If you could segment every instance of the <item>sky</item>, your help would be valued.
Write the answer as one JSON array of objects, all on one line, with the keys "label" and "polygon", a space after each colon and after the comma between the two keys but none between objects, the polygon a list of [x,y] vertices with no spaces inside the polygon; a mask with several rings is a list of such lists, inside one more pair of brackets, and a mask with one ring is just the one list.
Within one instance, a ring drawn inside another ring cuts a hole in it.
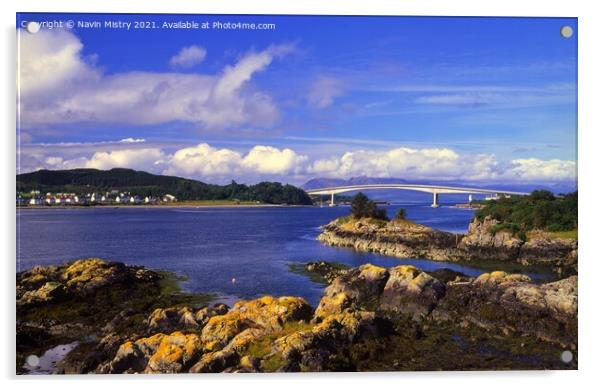
[{"label": "sky", "polygon": [[[573,18],[491,18],[189,15],[33,14],[17,14],[18,64],[18,155],[18,173],[46,169],[125,167],[218,183],[275,180],[299,185],[312,178],[391,177],[412,180],[456,180],[480,182],[577,183],[577,20]],[[265,29],[217,28],[213,22],[271,24]],[[207,23],[211,28],[174,28],[177,22]],[[38,21],[43,28],[32,34],[20,27],[29,21]],[[566,39],[559,33],[562,26],[572,26],[575,35]],[[107,28],[104,22],[123,22],[120,28]],[[98,22],[102,27],[85,27],[82,22]],[[136,21],[148,28],[133,28]],[[50,28],[59,20],[63,26]]]}]

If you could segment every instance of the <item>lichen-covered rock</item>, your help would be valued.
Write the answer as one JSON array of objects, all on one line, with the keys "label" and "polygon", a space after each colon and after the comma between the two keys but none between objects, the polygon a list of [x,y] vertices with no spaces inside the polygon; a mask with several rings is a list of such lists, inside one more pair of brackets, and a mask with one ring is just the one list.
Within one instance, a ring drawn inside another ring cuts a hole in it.
[{"label": "lichen-covered rock", "polygon": [[218,304],[213,307],[206,307],[198,309],[194,309],[186,306],[179,308],[170,307],[168,308],[158,308],[153,311],[147,319],[148,333],[162,332],[172,332],[180,330],[195,329],[201,329],[209,320],[213,316],[225,314],[228,310],[227,306],[222,304]]},{"label": "lichen-covered rock", "polygon": [[255,324],[270,330],[281,329],[283,324],[290,321],[308,320],[312,318],[313,308],[302,298],[298,297],[286,296],[281,297],[263,296],[265,297],[249,301],[238,301],[232,308],[231,312],[235,313],[239,313],[242,318],[251,320]]},{"label": "lichen-covered rock", "polygon": [[111,362],[100,371],[107,373],[177,373],[188,369],[202,354],[202,347],[200,336],[196,334],[184,334],[180,332],[175,332],[168,335],[160,333],[134,341],[127,341],[120,346]]},{"label": "lichen-covered rock", "polygon": [[363,308],[374,309],[389,277],[389,272],[384,268],[370,264],[366,264],[354,269],[348,271],[333,281],[326,289],[315,314],[315,319],[319,320],[333,314],[339,313],[349,309]]},{"label": "lichen-covered rock", "polygon": [[[161,327],[170,328],[174,325],[187,325],[180,320],[193,319],[195,324],[187,326],[193,333],[185,334],[176,331],[170,334],[158,333],[152,336],[124,343],[116,353],[114,359],[103,369],[108,373],[144,372],[149,373],[173,373],[188,371],[193,373],[208,372],[218,372],[237,366],[241,356],[253,342],[268,334],[280,331],[289,322],[308,321],[312,318],[313,309],[304,299],[296,297],[276,297],[268,296],[249,301],[238,301],[229,312],[224,306],[218,305],[211,309],[202,309],[202,314],[189,308],[171,309],[156,309],[147,321],[155,330]],[[196,318],[208,319],[205,324]],[[218,312],[223,314],[209,316]]]},{"label": "lichen-covered rock", "polygon": [[396,313],[409,314],[417,318],[422,318],[432,311],[438,301],[445,293],[445,285],[437,279],[427,273],[423,272],[412,266],[398,266],[393,268],[389,269],[389,278],[380,297],[379,309],[386,311],[392,311]]},{"label": "lichen-covered rock", "polygon": [[468,233],[462,239],[459,245],[460,248],[464,249],[469,256],[484,259],[513,260],[517,258],[521,247],[524,241],[517,237],[511,232],[506,230],[501,230],[495,231],[499,221],[487,215],[482,221],[476,218],[469,224]]},{"label": "lichen-covered rock", "polygon": [[47,282],[36,290],[24,292],[21,297],[17,301],[17,305],[22,307],[55,302],[66,300],[67,294],[65,286],[57,282]]},{"label": "lichen-covered rock", "polygon": [[[554,351],[553,360],[536,361],[535,366],[556,367],[558,349],[576,349],[577,329],[577,276],[538,285],[527,276],[496,271],[472,278],[450,271],[426,273],[413,266],[403,265],[387,269],[369,264],[345,271],[328,286],[316,311],[301,297],[267,297],[237,302],[230,310],[224,305],[201,308],[185,307],[185,303],[163,304],[166,299],[144,299],[144,292],[158,292],[151,280],[151,287],[134,288],[154,277],[138,267],[124,267],[125,276],[114,283],[93,280],[101,274],[107,279],[115,279],[115,265],[93,262],[67,265],[50,270],[37,269],[16,275],[23,284],[20,300],[45,300],[39,306],[52,307],[39,314],[34,309],[26,322],[18,322],[18,343],[22,349],[32,349],[30,343],[44,343],[47,350],[53,338],[86,338],[57,367],[64,373],[153,373],[274,372],[380,370],[416,367],[426,369],[440,368],[443,358],[451,370],[493,364],[480,362],[477,349],[493,344],[506,353],[494,353],[516,365],[528,365],[515,358],[514,346],[520,346],[519,354],[524,355],[523,343],[528,342],[530,356],[543,346]],[[111,309],[95,330],[91,329],[97,314],[87,320],[60,320],[45,327],[58,313],[79,317],[88,313],[88,300]],[[123,305],[113,308],[111,304],[135,291],[143,303]],[[49,303],[55,297],[67,298],[62,302]],[[27,306],[20,306],[17,311],[29,311]],[[78,278],[69,288],[65,283]],[[80,310],[74,312],[67,308],[75,306]],[[89,333],[99,334],[95,340]]]},{"label": "lichen-covered rock", "polygon": [[502,271],[494,271],[490,273],[484,273],[477,277],[474,281],[477,284],[485,284],[496,285],[504,283],[513,282],[530,282],[531,278],[526,275],[520,274],[510,274],[506,272]]},{"label": "lichen-covered rock", "polygon": [[317,371],[328,370],[330,356],[354,343],[361,338],[375,337],[379,335],[379,328],[376,322],[376,316],[374,312],[358,311],[345,312],[329,315],[311,329],[299,331],[279,338],[273,342],[273,349],[287,362],[286,367],[291,370],[300,370],[300,363],[308,370]]},{"label": "lichen-covered rock", "polygon": [[577,276],[546,284],[536,284],[531,282],[529,278],[523,275],[513,275],[500,271],[496,271],[480,276],[472,282],[454,283],[448,284],[445,297],[441,299],[431,315],[436,320],[447,320],[470,323],[489,330],[507,334],[512,333],[534,336],[538,338],[572,347],[576,347],[577,331]]},{"label": "lichen-covered rock", "polygon": [[337,219],[322,227],[322,233],[318,236],[318,240],[332,246],[349,247],[361,251],[368,251],[403,258],[425,257],[434,260],[445,260],[449,261],[460,260],[462,252],[457,247],[459,240],[462,236],[440,231],[408,221],[395,221],[385,222],[381,220],[366,219],[349,221]]},{"label": "lichen-covered rock", "polygon": [[152,373],[177,373],[188,369],[196,360],[200,355],[203,349],[200,338],[197,334],[184,334],[180,332],[176,332],[163,337],[160,342],[154,353],[149,359],[145,371]]},{"label": "lichen-covered rock", "polygon": [[418,257],[441,261],[492,260],[510,261],[525,265],[545,265],[551,267],[563,278],[577,273],[577,240],[558,238],[543,232],[537,233],[531,232],[527,242],[509,230],[499,229],[499,221],[489,216],[481,220],[475,217],[470,224],[467,235],[447,233],[407,221],[392,220],[388,222],[370,219],[352,220],[345,218],[335,220],[322,227],[322,233],[318,236],[318,240],[332,246],[348,247],[361,251],[373,252],[403,258],[413,258]]},{"label": "lichen-covered rock", "polygon": [[534,264],[551,266],[555,269],[559,277],[567,277],[571,275],[576,275],[578,270],[578,243],[576,239],[562,238],[552,237],[549,233],[541,232],[532,232],[528,240],[522,246],[517,260],[524,265],[530,265]]},{"label": "lichen-covered rock", "polygon": [[118,282],[125,280],[128,274],[126,267],[123,263],[116,263],[106,262],[100,259],[87,259],[83,260],[78,260],[65,269],[62,275],[66,287],[77,294],[90,294],[99,289]]}]

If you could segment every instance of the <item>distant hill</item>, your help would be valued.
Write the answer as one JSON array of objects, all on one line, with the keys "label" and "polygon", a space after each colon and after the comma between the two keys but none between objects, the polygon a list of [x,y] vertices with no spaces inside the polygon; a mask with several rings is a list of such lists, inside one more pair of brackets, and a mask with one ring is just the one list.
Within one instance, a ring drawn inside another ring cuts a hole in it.
[{"label": "distant hill", "polygon": [[285,185],[275,182],[263,182],[253,185],[239,184],[233,181],[227,185],[219,185],[209,184],[195,180],[171,176],[157,175],[142,171],[120,168],[116,168],[109,170],[85,169],[61,170],[42,170],[16,175],[17,192],[29,192],[33,190],[38,190],[43,193],[48,192],[100,193],[112,190],[117,190],[141,196],[162,196],[166,194],[173,194],[180,200],[214,200],[235,199],[243,201],[258,201],[271,204],[286,204],[308,205],[312,203],[310,197],[301,189],[291,185]]}]

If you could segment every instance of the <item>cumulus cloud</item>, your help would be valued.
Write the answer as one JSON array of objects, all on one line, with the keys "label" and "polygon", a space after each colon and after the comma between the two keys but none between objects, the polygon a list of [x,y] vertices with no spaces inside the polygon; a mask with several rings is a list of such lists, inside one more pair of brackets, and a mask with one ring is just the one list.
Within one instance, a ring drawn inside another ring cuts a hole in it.
[{"label": "cumulus cloud", "polygon": [[376,151],[362,150],[345,153],[341,156],[328,159],[317,160],[310,164],[307,171],[311,176],[342,177],[347,178],[355,176],[390,177],[413,179],[435,179],[490,180],[519,181],[561,181],[575,179],[576,175],[576,162],[566,160],[517,159],[506,162],[500,162],[492,154],[460,154],[448,148],[433,148],[415,149],[402,147],[384,151]]},{"label": "cumulus cloud", "polygon": [[257,52],[249,52],[241,57],[236,64],[227,66],[218,74],[139,72],[130,72],[107,75],[85,61],[82,55],[83,44],[74,34],[65,31],[43,30],[36,34],[24,34],[20,42],[20,73],[18,79],[21,92],[19,103],[22,127],[80,122],[111,123],[142,125],[153,125],[176,121],[192,122],[200,126],[220,129],[247,126],[270,127],[277,119],[280,113],[269,95],[246,85],[253,75],[266,69],[274,59],[281,57],[294,49],[289,45],[276,45]]},{"label": "cumulus cloud", "polygon": [[169,166],[164,173],[175,175],[198,176],[216,176],[229,174],[233,176],[239,173],[242,160],[241,154],[235,151],[227,149],[217,149],[205,143],[192,147],[184,148],[176,151],[170,159]]},{"label": "cumulus cloud", "polygon": [[336,97],[342,95],[344,90],[343,85],[339,80],[331,77],[322,76],[316,79],[312,85],[308,97],[308,103],[312,106],[321,109],[332,105]]},{"label": "cumulus cloud", "polygon": [[299,155],[294,151],[288,148],[281,150],[277,148],[268,146],[255,146],[250,151],[243,159],[242,164],[246,169],[263,174],[285,174],[293,172],[299,172],[307,159],[307,156]]},{"label": "cumulus cloud", "polygon": [[285,175],[301,172],[307,157],[287,148],[281,150],[275,147],[259,145],[254,146],[246,155],[239,152],[224,148],[220,149],[212,147],[208,144],[203,143],[193,147],[189,147],[176,151],[168,162],[169,167],[164,172],[168,174],[180,174],[189,176],[220,177],[231,179],[243,175],[251,176],[272,175]]},{"label": "cumulus cloud", "polygon": [[576,179],[577,170],[577,164],[575,161],[554,159],[550,160],[543,160],[535,158],[527,158],[525,159],[516,159],[511,161],[507,169],[502,172],[501,176],[511,180],[544,180],[558,181]]},{"label": "cumulus cloud", "polygon": [[[19,37],[18,73],[18,88],[21,98],[30,98],[54,91],[71,87],[80,82],[87,82],[99,80],[101,73],[84,59],[81,53],[83,45],[79,39],[71,33],[64,30],[43,30],[36,34],[30,34],[18,29]],[[44,95],[47,99],[51,99],[48,95]]]},{"label": "cumulus cloud", "polygon": [[193,46],[184,47],[180,50],[178,54],[172,57],[169,62],[171,66],[178,67],[187,68],[191,67],[200,63],[205,59],[207,52],[205,48],[195,45],[191,45]]},{"label": "cumulus cloud", "polygon": [[402,147],[385,150],[360,150],[347,152],[330,158],[312,158],[295,150],[264,145],[256,145],[245,151],[214,147],[204,142],[195,146],[185,147],[169,153],[159,147],[140,147],[136,148],[114,149],[94,152],[90,155],[74,155],[69,158],[54,154],[52,149],[31,151],[22,159],[23,171],[45,168],[61,169],[82,167],[104,169],[123,167],[158,173],[195,178],[212,182],[224,182],[232,179],[248,182],[253,182],[266,179],[300,183],[315,177],[351,178],[355,176],[390,177],[411,179],[492,181],[523,182],[548,182],[574,180],[576,176],[576,162],[570,160],[526,158],[500,162],[492,154],[461,154],[449,148],[414,148]]},{"label": "cumulus cloud", "polygon": [[161,172],[161,168],[167,156],[161,149],[155,148],[143,148],[141,149],[127,149],[95,152],[89,157],[83,156],[69,159],[65,159],[61,156],[49,156],[38,162],[38,166],[33,169],[39,169],[43,168],[50,169],[96,168],[104,170],[119,167],[129,168],[154,172]]},{"label": "cumulus cloud", "polygon": [[145,149],[137,149],[115,150],[107,152],[96,152],[86,163],[84,167],[102,169],[108,169],[116,167],[126,167],[143,170],[148,169],[156,170],[156,166],[163,164],[166,156],[163,151],[157,148],[147,148]]}]

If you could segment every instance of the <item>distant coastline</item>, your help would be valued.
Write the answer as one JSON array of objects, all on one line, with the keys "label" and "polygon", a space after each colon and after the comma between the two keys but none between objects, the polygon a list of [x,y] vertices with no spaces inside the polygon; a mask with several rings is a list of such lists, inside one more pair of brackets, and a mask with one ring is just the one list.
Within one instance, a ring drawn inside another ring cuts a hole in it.
[{"label": "distant coastline", "polygon": [[109,205],[103,205],[83,206],[79,205],[51,206],[38,205],[18,206],[15,208],[18,210],[54,210],[77,209],[113,209],[126,208],[130,209],[134,208],[145,209],[157,209],[180,208],[276,208],[280,207],[285,208],[314,207],[314,205],[299,205],[277,204],[196,204],[188,203],[188,202],[186,203],[177,203],[166,205],[147,205],[143,204],[139,205],[117,205],[113,204]]}]

